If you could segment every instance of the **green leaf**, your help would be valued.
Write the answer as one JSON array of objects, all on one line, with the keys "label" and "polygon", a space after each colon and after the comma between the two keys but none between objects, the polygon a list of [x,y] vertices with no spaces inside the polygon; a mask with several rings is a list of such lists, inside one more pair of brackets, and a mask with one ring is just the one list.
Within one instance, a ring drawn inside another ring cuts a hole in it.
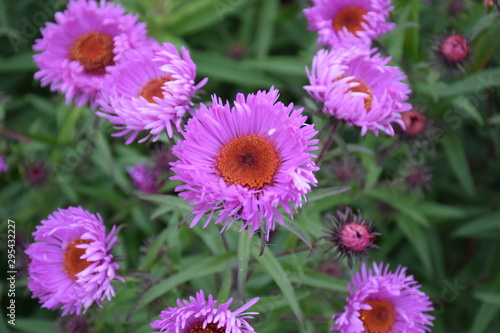
[{"label": "green leaf", "polygon": [[445,154],[449,162],[449,165],[452,171],[458,179],[461,186],[467,195],[470,197],[474,195],[474,183],[464,149],[463,144],[459,139],[455,133],[451,131],[447,131],[447,140],[443,141],[443,146]]},{"label": "green leaf", "polygon": [[199,76],[207,76],[211,79],[218,80],[238,85],[262,88],[268,89],[272,84],[279,88],[279,84],[271,77],[255,69],[245,65],[244,63],[238,62],[218,54],[192,50],[191,54],[193,59],[197,65],[197,71]]},{"label": "green leaf", "polygon": [[475,237],[482,236],[487,238],[500,235],[500,213],[496,212],[471,221],[457,229],[452,235],[455,237]]},{"label": "green leaf", "polygon": [[420,259],[426,271],[428,276],[431,277],[433,273],[433,268],[430,250],[430,245],[428,244],[428,240],[420,225],[414,223],[410,223],[405,219],[399,216],[395,219],[399,228],[411,243],[414,248],[417,255]]},{"label": "green leaf", "polygon": [[470,102],[470,99],[464,96],[460,96],[456,98],[455,98],[453,102],[453,105],[458,108],[459,108],[464,111],[462,114],[464,117],[469,116],[477,122],[479,126],[484,126],[484,121],[482,116],[478,109]]},{"label": "green leaf", "polygon": [[196,278],[207,276],[224,270],[226,267],[226,261],[235,256],[235,251],[207,258],[198,262],[197,265],[186,267],[177,273],[170,276],[150,289],[141,297],[140,297],[134,310],[141,309],[155,299],[162,296],[169,291],[181,284]]},{"label": "green leaf", "polygon": [[32,59],[34,53],[30,51],[31,52],[26,52],[20,53],[9,58],[3,58],[0,64],[0,73],[21,72],[21,71],[28,72],[34,72],[38,69]]},{"label": "green leaf", "polygon": [[498,313],[500,309],[498,306],[483,303],[477,312],[473,322],[472,327],[469,332],[472,333],[483,333],[488,327],[492,321]]},{"label": "green leaf", "polygon": [[429,224],[428,220],[423,214],[420,209],[417,208],[417,205],[414,199],[413,200],[407,197],[399,195],[399,193],[393,192],[388,189],[372,189],[366,194],[370,197],[375,198],[382,201],[398,210],[401,214],[410,218],[414,221],[424,226],[428,226]]},{"label": "green leaf", "polygon": [[[192,209],[186,201],[182,198],[177,196],[171,195],[141,195],[139,198],[147,201],[158,204],[162,207],[168,207],[170,208],[165,210],[165,213],[173,210],[177,210],[183,212],[190,212]],[[158,212],[156,210],[153,214],[158,217]]]},{"label": "green leaf", "polygon": [[340,280],[328,275],[316,271],[306,270],[305,269],[303,278],[300,282],[305,285],[313,287],[320,288],[333,291],[348,292],[347,286],[347,282]]},{"label": "green leaf", "polygon": [[283,220],[284,222],[283,227],[287,230],[289,231],[300,239],[308,246],[311,251],[312,249],[312,244],[308,237],[305,234],[291,219],[284,215],[283,216]]},{"label": "green leaf", "polygon": [[439,93],[441,97],[450,97],[458,95],[463,95],[472,93],[477,94],[483,89],[495,87],[500,86],[500,68],[493,68],[489,69],[486,69],[473,74],[467,76],[463,79],[447,86],[442,89]]},{"label": "green leaf", "polygon": [[269,53],[271,46],[273,38],[274,28],[274,20],[278,12],[279,6],[279,0],[261,0],[261,11],[259,17],[259,23],[257,26],[256,39],[254,44],[257,56],[257,58],[261,59],[266,57]]},{"label": "green leaf", "polygon": [[15,325],[16,330],[19,330],[25,333],[33,333],[62,332],[57,329],[57,324],[53,321],[47,321],[38,319],[16,318]]},{"label": "green leaf", "polygon": [[288,275],[284,270],[279,262],[272,253],[271,251],[265,251],[262,256],[259,256],[260,247],[254,243],[252,247],[252,252],[254,256],[257,260],[273,279],[278,286],[282,292],[290,307],[303,327],[305,326],[304,320],[304,316],[300,307],[298,301],[295,291],[291,284],[289,280]]},{"label": "green leaf", "polygon": [[436,202],[423,202],[419,204],[419,208],[423,213],[426,217],[431,218],[441,219],[445,220],[460,219],[466,218],[468,216],[467,212],[459,207],[448,205],[441,204]]},{"label": "green leaf", "polygon": [[250,256],[250,239],[248,230],[244,230],[239,236],[237,257],[238,259],[238,275],[237,273],[238,289],[239,293],[243,300],[246,301],[246,296],[245,289],[248,271],[248,264]]},{"label": "green leaf", "polygon": [[252,68],[260,71],[260,70],[278,75],[292,76],[301,78],[305,78],[306,74],[305,69],[306,63],[300,59],[297,59],[297,57],[283,56],[274,56],[266,58],[256,59],[243,60],[242,63],[245,67]]},{"label": "green leaf", "polygon": [[351,187],[349,186],[334,186],[336,187],[322,188],[315,190],[308,194],[307,199],[308,197],[308,202],[313,202],[333,196],[347,191],[351,189]]},{"label": "green leaf", "polygon": [[486,292],[476,292],[475,294],[474,292],[474,297],[487,304],[495,306],[500,307],[500,293]]},{"label": "green leaf", "polygon": [[166,227],[156,238],[152,245],[149,248],[145,258],[144,258],[139,267],[139,270],[145,270],[149,269],[154,262],[158,256],[159,250],[160,250],[162,246],[164,246],[169,235],[170,230]]}]

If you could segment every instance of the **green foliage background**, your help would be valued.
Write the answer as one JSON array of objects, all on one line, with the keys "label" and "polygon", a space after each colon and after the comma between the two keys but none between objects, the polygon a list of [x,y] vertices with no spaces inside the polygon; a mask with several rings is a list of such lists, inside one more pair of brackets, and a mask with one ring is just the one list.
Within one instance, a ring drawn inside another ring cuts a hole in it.
[{"label": "green foliage background", "polygon": [[[391,18],[398,26],[380,39],[375,45],[408,75],[413,94],[410,102],[427,113],[429,129],[426,136],[411,141],[369,134],[360,138],[358,128],[346,127],[335,136],[317,174],[319,188],[309,195],[309,204],[295,216],[294,223],[319,250],[310,255],[303,241],[281,226],[263,254],[259,256],[260,238],[237,233],[238,225],[221,236],[217,226],[178,227],[179,222],[191,209],[172,192],[177,182],[169,181],[163,188],[165,195],[146,196],[136,191],[124,168],[138,162],[147,162],[154,143],[125,145],[123,138],[111,138],[112,126],[85,107],[66,106],[62,97],[42,87],[32,78],[35,71],[31,47],[40,27],[66,4],[62,1],[7,0],[0,3],[0,87],[0,153],[5,155],[11,171],[0,175],[1,244],[5,244],[7,219],[15,220],[20,247],[30,241],[35,226],[57,208],[78,205],[102,215],[108,227],[122,225],[116,252],[126,284],[116,283],[117,296],[102,308],[92,307],[87,316],[96,332],[150,332],[149,325],[166,306],[174,306],[176,298],[186,298],[202,288],[222,300],[234,297],[236,307],[243,299],[262,298],[252,309],[262,313],[252,322],[257,332],[327,332],[332,325],[331,316],[345,306],[346,285],[354,271],[341,262],[333,276],[320,271],[331,255],[323,253],[324,243],[316,240],[323,235],[325,215],[347,205],[360,210],[363,216],[374,221],[376,230],[382,234],[375,243],[381,248],[371,252],[371,259],[406,266],[434,301],[436,321],[433,332],[496,332],[500,324],[500,209],[500,112],[500,87],[499,14],[495,9],[487,11],[482,1],[451,1],[464,4],[461,12],[451,16],[449,1],[433,1],[430,6],[420,1],[395,1]],[[153,38],[188,47],[197,66],[198,78],[210,77],[200,101],[209,101],[211,93],[232,101],[237,92],[250,93],[273,85],[281,90],[281,101],[303,107],[319,131],[329,120],[301,87],[307,83],[304,67],[309,65],[316,50],[316,33],[306,30],[307,24],[301,10],[309,5],[307,1],[249,0],[122,0],[128,11],[140,14]],[[26,257],[18,250],[19,272],[16,297],[16,327],[7,324],[5,313],[7,285],[2,278],[0,332],[61,332],[66,319],[59,318],[57,312],[39,308],[26,287]],[[447,30],[467,35],[474,49],[464,71],[452,72],[437,64],[430,48]],[[408,189],[404,179],[413,168],[426,165],[432,172],[431,190]],[[49,180],[41,186],[30,185],[26,179],[26,164],[43,160],[49,171]],[[346,161],[357,176],[347,183],[339,181],[335,171]],[[392,147],[386,160],[380,158],[387,147]],[[326,141],[327,131],[320,134],[321,146]],[[351,189],[333,196],[345,184]]]}]

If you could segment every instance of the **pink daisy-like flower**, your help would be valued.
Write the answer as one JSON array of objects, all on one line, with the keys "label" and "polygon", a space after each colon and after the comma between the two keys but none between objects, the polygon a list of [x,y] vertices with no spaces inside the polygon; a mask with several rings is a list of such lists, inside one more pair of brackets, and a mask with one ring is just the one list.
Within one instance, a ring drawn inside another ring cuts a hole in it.
[{"label": "pink daisy-like flower", "polygon": [[122,60],[105,79],[104,88],[101,93],[98,102],[103,112],[96,112],[100,116],[106,118],[116,125],[122,131],[113,135],[115,136],[130,135],[126,142],[128,144],[135,140],[141,130],[150,132],[138,142],[143,142],[153,135],[154,141],[158,140],[162,131],[166,130],[169,137],[173,137],[173,127],[179,130],[183,115],[190,110],[192,103],[189,99],[206,83],[207,78],[203,79],[199,84],[195,85],[196,66],[190,57],[189,51],[183,47],[181,55],[171,43],[165,43],[161,46],[155,45],[125,52]]},{"label": "pink daisy-like flower", "polygon": [[163,185],[165,183],[165,179],[161,179],[161,174],[159,170],[155,170],[152,168],[142,164],[137,164],[133,167],[127,168],[127,172],[129,173],[133,180],[136,187],[141,191],[145,193],[152,194],[158,194],[160,189]]},{"label": "pink daisy-like flower", "polygon": [[387,65],[391,58],[382,58],[375,50],[366,50],[358,48],[335,51],[319,50],[314,57],[311,70],[305,68],[311,85],[303,87],[313,98],[324,103],[322,111],[344,121],[351,125],[361,126],[361,136],[369,130],[373,131],[377,136],[379,130],[393,136],[395,132],[390,123],[395,122],[404,127],[404,123],[401,118],[401,113],[411,109],[411,105],[405,102],[411,91],[406,83],[401,82],[407,77],[396,67]]},{"label": "pink daisy-like flower", "polygon": [[317,31],[319,35],[317,43],[321,45],[330,46],[337,48],[341,47],[362,46],[369,47],[372,40],[394,28],[394,23],[386,22],[390,12],[393,8],[390,4],[391,0],[313,0],[313,7],[305,9],[304,13],[309,23],[309,30],[313,30]]},{"label": "pink daisy-like flower", "polygon": [[373,271],[363,263],[360,270],[352,279],[352,285],[347,286],[351,294],[347,299],[348,304],[344,312],[334,315],[335,324],[330,330],[345,333],[373,332],[382,333],[402,332],[413,333],[423,333],[430,330],[434,317],[423,312],[434,311],[428,296],[420,290],[420,286],[411,275],[407,276],[405,267],[398,266],[395,272],[389,272],[389,265],[373,263]]},{"label": "pink daisy-like flower", "polygon": [[47,220],[43,220],[33,235],[35,241],[25,252],[30,258],[28,284],[34,298],[38,298],[45,308],[52,309],[62,308],[62,315],[83,313],[95,302],[100,306],[102,300],[106,299],[110,300],[115,294],[111,281],[115,279],[123,281],[121,277],[115,275],[115,271],[119,268],[117,264],[112,262],[113,256],[110,252],[117,238],[115,226],[107,236],[101,215],[91,213],[80,207],[70,207],[66,209],[60,209],[49,216]]},{"label": "pink daisy-like flower", "polygon": [[317,182],[313,172],[319,169],[311,159],[315,156],[310,152],[317,149],[318,140],[312,139],[317,132],[313,126],[305,123],[307,117],[302,114],[302,108],[293,110],[293,103],[287,106],[277,101],[279,94],[277,89],[271,88],[269,92],[261,91],[246,97],[241,93],[237,95],[234,108],[213,95],[213,105],[208,108],[203,104],[186,126],[184,140],[178,142],[173,148],[173,153],[179,160],[171,164],[175,176],[171,178],[187,183],[176,188],[180,196],[194,206],[192,213],[194,217],[190,226],[194,226],[205,214],[210,213],[203,227],[207,226],[216,211],[220,212],[215,223],[225,223],[223,230],[231,226],[235,219],[241,219],[245,222],[240,231],[248,227],[252,234],[260,228],[269,237],[269,231],[274,229],[276,219],[282,225],[283,221],[278,205],[288,214],[292,215],[291,206],[300,207],[305,196]]},{"label": "pink daisy-like flower", "polygon": [[159,333],[163,332],[170,333],[250,333],[255,331],[246,320],[258,313],[252,312],[244,312],[257,302],[260,298],[254,298],[238,309],[232,312],[228,309],[232,302],[232,298],[226,302],[217,306],[218,301],[213,299],[212,295],[209,295],[207,300],[202,289],[194,297],[190,297],[189,301],[185,300],[177,300],[177,308],[170,307],[166,310],[162,311],[160,315],[161,319],[151,323],[151,328],[160,330],[152,333]]},{"label": "pink daisy-like flower", "polygon": [[9,166],[6,163],[4,159],[4,156],[2,155],[0,155],[0,173],[7,172],[9,170]]},{"label": "pink daisy-like flower", "polygon": [[95,108],[97,92],[101,89],[105,73],[118,62],[123,52],[129,49],[138,47],[150,42],[146,35],[146,23],[137,23],[138,15],[126,14],[124,8],[119,4],[103,1],[72,0],[68,4],[67,11],[55,13],[56,23],[47,23],[46,27],[41,29],[42,38],[36,40],[33,49],[42,52],[34,55],[34,60],[40,70],[35,73],[35,79],[41,79],[41,86],[50,85],[52,91],[64,92],[68,105],[72,99],[77,107],[89,102]]}]

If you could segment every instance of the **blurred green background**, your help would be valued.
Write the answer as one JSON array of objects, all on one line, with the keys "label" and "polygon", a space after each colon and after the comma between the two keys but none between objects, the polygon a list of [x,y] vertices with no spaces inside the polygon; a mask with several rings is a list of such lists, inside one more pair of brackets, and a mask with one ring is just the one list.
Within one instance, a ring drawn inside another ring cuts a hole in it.
[{"label": "blurred green background", "polygon": [[[16,296],[16,327],[6,324],[7,286],[2,268],[0,332],[63,332],[68,318],[58,318],[58,312],[39,308],[26,287],[26,258],[22,251],[31,240],[35,226],[57,208],[78,205],[102,215],[109,230],[113,224],[123,226],[116,251],[125,284],[116,283],[117,296],[101,309],[94,305],[86,315],[94,332],[150,332],[149,325],[164,307],[175,305],[175,298],[186,298],[202,288],[224,301],[233,295],[236,307],[245,298],[262,297],[252,309],[262,313],[252,322],[257,332],[327,332],[332,325],[331,316],[345,306],[346,284],[353,273],[344,262],[333,265],[323,250],[329,245],[316,240],[323,235],[325,215],[349,205],[374,222],[376,231],[382,234],[375,243],[381,248],[370,252],[372,260],[407,266],[434,303],[435,332],[497,332],[500,325],[500,111],[500,87],[499,12],[494,9],[487,10],[481,1],[395,1],[391,19],[398,26],[374,43],[382,54],[394,57],[391,64],[401,66],[413,91],[411,103],[426,114],[427,131],[414,139],[369,134],[360,138],[358,128],[346,127],[336,134],[320,165],[319,186],[309,196],[309,204],[296,215],[293,223],[320,249],[310,256],[303,241],[282,227],[278,228],[263,256],[259,257],[260,238],[239,234],[237,225],[221,236],[217,225],[178,228],[179,221],[191,210],[172,190],[178,183],[169,180],[163,188],[163,195],[148,196],[138,192],[124,169],[138,162],[151,163],[152,152],[162,145],[153,143],[125,145],[123,138],[112,138],[113,127],[87,107],[66,106],[62,95],[53,94],[33,79],[32,45],[45,21],[53,21],[53,13],[65,9],[65,1],[1,0],[0,5],[0,150],[11,170],[0,175],[0,239],[6,248],[7,218],[16,221],[18,274]],[[147,23],[151,37],[187,47],[197,65],[198,79],[210,77],[199,101],[208,102],[212,93],[231,101],[237,92],[249,93],[274,86],[280,89],[282,102],[301,106],[319,131],[329,119],[301,87],[307,84],[304,66],[309,66],[317,46],[315,33],[310,31],[301,10],[309,6],[309,1],[275,0],[125,0],[120,2]],[[467,36],[474,50],[462,71],[452,71],[439,64],[431,49],[438,39],[453,32]],[[349,191],[331,196],[338,186],[351,186]],[[328,131],[320,132],[320,146],[326,141]],[[161,140],[164,146],[171,144],[166,137]]]}]

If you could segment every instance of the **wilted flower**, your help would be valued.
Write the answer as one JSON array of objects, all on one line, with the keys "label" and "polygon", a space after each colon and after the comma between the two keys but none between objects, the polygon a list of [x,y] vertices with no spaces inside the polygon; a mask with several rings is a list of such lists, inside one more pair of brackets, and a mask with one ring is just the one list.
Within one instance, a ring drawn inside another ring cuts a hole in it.
[{"label": "wilted flower", "polygon": [[315,150],[318,140],[312,139],[317,132],[312,125],[306,124],[307,117],[302,114],[302,109],[293,109],[293,104],[286,106],[278,101],[278,90],[271,88],[270,92],[262,91],[246,96],[238,94],[233,107],[214,96],[212,106],[207,108],[203,103],[185,128],[184,140],[179,141],[173,148],[173,153],[179,160],[171,164],[175,176],[171,178],[186,183],[175,188],[194,208],[192,213],[194,217],[190,226],[194,226],[205,214],[210,213],[203,226],[208,225],[216,211],[219,215],[214,223],[224,222],[224,229],[228,229],[236,218],[245,221],[240,231],[248,227],[252,234],[260,228],[269,237],[269,232],[275,228],[275,221],[283,225],[283,219],[277,207],[281,206],[286,213],[292,215],[292,207],[300,207],[305,196],[317,182],[313,172],[318,169],[313,161],[311,151]]},{"label": "wilted flower", "polygon": [[100,306],[103,299],[111,300],[115,293],[110,281],[116,279],[123,281],[121,277],[114,275],[119,266],[112,261],[113,256],[110,252],[116,240],[115,226],[107,236],[101,215],[91,213],[80,207],[70,207],[66,209],[60,209],[49,216],[47,220],[43,220],[33,235],[35,242],[25,251],[31,260],[29,267],[28,287],[31,291],[34,298],[39,298],[42,307],[50,309],[62,308],[62,315],[84,313],[94,302]]},{"label": "wilted flower", "polygon": [[232,298],[225,303],[217,305],[217,301],[213,299],[212,295],[208,295],[207,300],[202,289],[194,297],[190,297],[189,300],[177,300],[178,307],[171,307],[161,312],[160,317],[161,319],[151,323],[151,328],[159,330],[152,333],[159,333],[163,332],[174,333],[251,333],[255,331],[246,320],[258,313],[252,312],[244,312],[257,302],[259,298],[254,298],[238,309],[233,311],[228,309],[232,302]]},{"label": "wilted flower", "polygon": [[344,307],[345,311],[334,315],[335,325],[330,329],[342,333],[357,333],[361,332],[382,333],[404,332],[409,333],[423,333],[431,330],[429,326],[433,326],[432,321],[434,317],[424,312],[433,311],[429,297],[420,290],[420,286],[411,275],[407,276],[405,267],[398,266],[395,272],[389,272],[389,265],[373,263],[373,270],[369,268],[363,263],[360,271],[353,277],[349,286],[350,295],[346,298],[348,305]]}]

